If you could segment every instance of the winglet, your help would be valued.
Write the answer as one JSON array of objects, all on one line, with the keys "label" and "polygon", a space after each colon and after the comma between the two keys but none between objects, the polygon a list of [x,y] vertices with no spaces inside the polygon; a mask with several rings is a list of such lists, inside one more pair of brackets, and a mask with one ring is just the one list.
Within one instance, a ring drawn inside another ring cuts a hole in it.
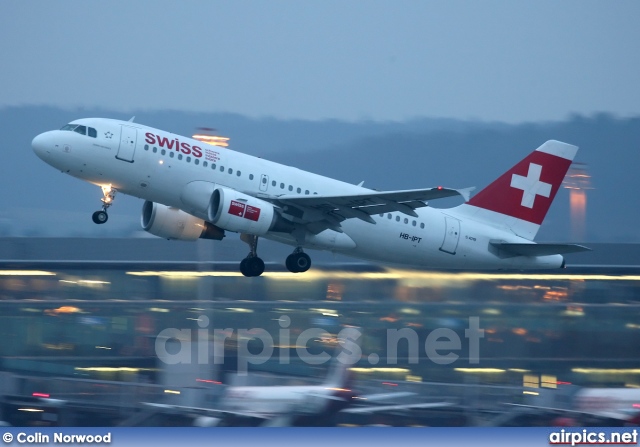
[{"label": "winglet", "polygon": [[469,187],[467,188],[459,189],[457,190],[459,194],[463,197],[464,201],[467,202],[470,200],[470,193],[476,189],[476,187]]}]

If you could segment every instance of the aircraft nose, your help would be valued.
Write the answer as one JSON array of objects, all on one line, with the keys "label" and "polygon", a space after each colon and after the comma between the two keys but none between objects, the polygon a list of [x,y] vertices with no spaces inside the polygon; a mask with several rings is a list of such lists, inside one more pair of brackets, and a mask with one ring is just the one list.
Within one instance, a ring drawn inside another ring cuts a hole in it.
[{"label": "aircraft nose", "polygon": [[32,141],[32,147],[35,153],[41,158],[46,154],[52,150],[52,144],[49,131],[36,136]]}]

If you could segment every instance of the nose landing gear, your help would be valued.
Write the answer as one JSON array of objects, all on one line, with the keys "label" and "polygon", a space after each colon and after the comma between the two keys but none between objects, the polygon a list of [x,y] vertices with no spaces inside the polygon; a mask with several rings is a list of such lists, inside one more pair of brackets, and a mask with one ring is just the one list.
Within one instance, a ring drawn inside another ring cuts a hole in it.
[{"label": "nose landing gear", "polygon": [[114,200],[117,190],[113,188],[109,185],[101,187],[103,193],[103,197],[101,200],[103,204],[102,209],[93,213],[92,218],[93,222],[97,224],[103,224],[107,222],[108,218],[107,210],[112,204]]}]

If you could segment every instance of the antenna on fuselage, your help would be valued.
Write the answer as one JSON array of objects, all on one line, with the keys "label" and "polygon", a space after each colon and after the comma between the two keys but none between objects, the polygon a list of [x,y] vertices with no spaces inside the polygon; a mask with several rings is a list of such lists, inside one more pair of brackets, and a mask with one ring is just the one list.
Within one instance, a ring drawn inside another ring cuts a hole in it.
[{"label": "antenna on fuselage", "polygon": [[130,122],[134,122],[135,116],[133,116],[127,121]]}]

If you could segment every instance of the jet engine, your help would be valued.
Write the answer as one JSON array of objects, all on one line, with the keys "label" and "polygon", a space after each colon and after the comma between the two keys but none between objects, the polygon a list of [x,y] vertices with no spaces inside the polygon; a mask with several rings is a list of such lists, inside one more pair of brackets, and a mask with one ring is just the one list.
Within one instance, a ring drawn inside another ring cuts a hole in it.
[{"label": "jet engine", "polygon": [[208,239],[221,240],[225,237],[224,230],[215,226],[210,223],[189,214],[177,208],[167,206],[149,201],[145,201],[142,211],[141,224],[144,230],[156,236],[168,239],[187,240],[195,240],[199,238]]},{"label": "jet engine", "polygon": [[234,190],[222,187],[217,187],[212,194],[208,211],[208,220],[221,228],[231,231],[259,235],[263,235],[270,231],[277,232],[291,233],[295,228],[292,222],[282,217],[272,204],[263,200],[250,196]]}]

